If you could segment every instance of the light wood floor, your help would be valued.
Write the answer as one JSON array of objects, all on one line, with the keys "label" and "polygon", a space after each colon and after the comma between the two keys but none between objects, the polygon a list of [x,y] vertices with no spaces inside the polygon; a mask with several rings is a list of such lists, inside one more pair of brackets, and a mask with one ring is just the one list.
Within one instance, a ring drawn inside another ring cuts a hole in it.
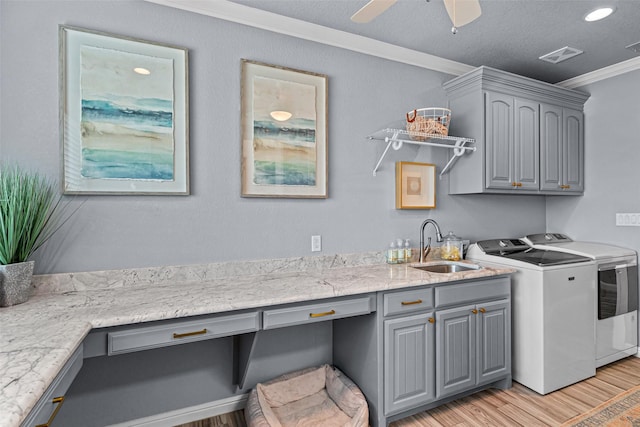
[{"label": "light wood floor", "polygon": [[[546,395],[542,396],[517,383],[509,390],[487,390],[422,413],[402,419],[391,424],[391,427],[409,427],[434,426],[438,427],[465,426],[506,426],[510,427],[557,426],[579,414],[584,413],[601,403],[635,386],[640,384],[640,358],[630,357],[598,369],[596,376]],[[183,425],[178,427],[246,427],[242,411]]]}]

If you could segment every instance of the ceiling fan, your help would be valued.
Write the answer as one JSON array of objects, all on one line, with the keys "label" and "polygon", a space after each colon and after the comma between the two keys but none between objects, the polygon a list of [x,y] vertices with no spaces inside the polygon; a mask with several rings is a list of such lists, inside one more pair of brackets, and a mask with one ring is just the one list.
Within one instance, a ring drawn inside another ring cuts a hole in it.
[{"label": "ceiling fan", "polygon": [[[482,14],[480,6],[479,0],[444,0],[445,7],[453,25],[452,29],[452,33],[456,34],[458,28],[471,22],[478,18]],[[351,17],[352,21],[358,23],[366,23],[370,22],[397,2],[397,0],[371,0]]]}]

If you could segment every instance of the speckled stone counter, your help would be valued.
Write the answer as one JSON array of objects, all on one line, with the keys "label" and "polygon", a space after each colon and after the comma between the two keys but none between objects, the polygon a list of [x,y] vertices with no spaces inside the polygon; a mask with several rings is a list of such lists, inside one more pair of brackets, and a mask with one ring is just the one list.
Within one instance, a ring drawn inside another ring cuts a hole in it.
[{"label": "speckled stone counter", "polygon": [[63,366],[91,329],[207,314],[403,288],[422,285],[509,274],[514,270],[489,268],[446,274],[428,273],[406,265],[385,265],[379,254],[364,254],[221,263],[201,265],[35,276],[33,295],[27,303],[0,309],[0,427],[17,427],[23,421]]}]

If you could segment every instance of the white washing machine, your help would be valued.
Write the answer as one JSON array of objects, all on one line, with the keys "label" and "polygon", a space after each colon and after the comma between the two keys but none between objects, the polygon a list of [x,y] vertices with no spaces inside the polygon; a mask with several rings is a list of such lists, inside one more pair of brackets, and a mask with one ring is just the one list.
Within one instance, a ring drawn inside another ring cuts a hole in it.
[{"label": "white washing machine", "polygon": [[597,269],[597,311],[596,334],[596,366],[599,367],[615,361],[638,353],[638,268],[636,252],[630,249],[605,244],[586,242],[577,242],[560,233],[544,233],[527,235],[523,240],[534,247],[565,252],[585,256],[595,260]]},{"label": "white washing machine", "polygon": [[532,248],[520,239],[483,240],[469,246],[466,258],[490,266],[510,267],[518,270],[512,276],[512,376],[514,380],[541,394],[545,394],[595,375],[595,338],[596,297],[595,262],[587,257],[555,251]]}]

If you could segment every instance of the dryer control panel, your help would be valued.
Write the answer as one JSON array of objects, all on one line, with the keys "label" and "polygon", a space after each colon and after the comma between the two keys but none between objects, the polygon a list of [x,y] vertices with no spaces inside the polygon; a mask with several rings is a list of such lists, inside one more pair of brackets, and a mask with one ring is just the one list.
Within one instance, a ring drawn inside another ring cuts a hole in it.
[{"label": "dryer control panel", "polygon": [[528,249],[530,247],[523,240],[517,239],[512,239],[507,238],[503,239],[495,239],[479,241],[478,240],[477,244],[485,253],[490,254],[495,253],[508,252],[520,250],[520,251]]}]

